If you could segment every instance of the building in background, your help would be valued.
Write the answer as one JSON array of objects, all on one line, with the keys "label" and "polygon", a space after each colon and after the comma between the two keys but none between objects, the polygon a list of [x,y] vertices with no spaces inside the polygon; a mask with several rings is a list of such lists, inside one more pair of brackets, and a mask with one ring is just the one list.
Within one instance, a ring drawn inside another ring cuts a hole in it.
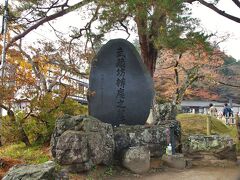
[{"label": "building in background", "polygon": [[[223,102],[210,101],[198,100],[183,100],[181,104],[181,108],[182,112],[187,113],[205,114],[207,114],[209,108],[209,104],[212,103],[217,109],[217,110],[219,113],[223,111],[223,108],[225,103]],[[234,113],[235,114],[240,112],[240,104],[232,103],[232,109]]]},{"label": "building in background", "polygon": [[[47,83],[49,83],[48,85],[54,81],[56,81],[56,83],[53,88],[52,90],[54,91],[61,90],[62,86],[60,85],[68,86],[73,88],[77,90],[78,93],[75,94],[68,97],[73,99],[82,104],[87,104],[87,100],[88,82],[89,82],[87,78],[80,78],[71,74],[68,74],[67,78],[61,79],[62,78],[56,79],[54,77],[54,73],[50,72],[49,73],[47,79]],[[24,86],[17,90],[17,91],[14,98],[15,100],[13,103],[13,111],[26,111],[30,110],[28,109],[30,104],[31,98],[24,96],[26,88],[29,92],[29,88],[36,88],[34,87],[24,87]],[[4,109],[0,108],[0,116],[5,116],[7,115],[7,111]],[[8,85],[14,85],[14,82],[11,82],[11,84],[5,84]],[[7,73],[5,74],[9,76]]]}]

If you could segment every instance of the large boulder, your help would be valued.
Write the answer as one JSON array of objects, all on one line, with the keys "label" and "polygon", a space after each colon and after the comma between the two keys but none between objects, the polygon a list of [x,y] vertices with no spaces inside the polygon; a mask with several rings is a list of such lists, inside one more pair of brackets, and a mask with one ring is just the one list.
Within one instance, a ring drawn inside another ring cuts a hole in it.
[{"label": "large boulder", "polygon": [[213,135],[209,136],[203,135],[191,135],[193,136],[189,136],[187,140],[183,142],[183,152],[185,156],[190,158],[193,159],[193,164],[196,165],[214,165],[218,166],[219,165],[224,166],[224,164],[229,165],[235,164],[237,160],[236,148],[236,144],[234,143],[233,139],[228,136]]},{"label": "large boulder", "polygon": [[57,120],[56,125],[51,141],[52,155],[60,165],[72,172],[78,172],[85,171],[90,169],[94,166],[98,164],[102,164],[109,165],[112,161],[114,149],[113,129],[111,125],[100,121],[90,116],[65,116],[62,118]]},{"label": "large boulder", "polygon": [[147,172],[150,168],[150,150],[146,147],[140,146],[136,146],[138,147],[131,147],[124,153],[122,162],[123,166],[130,170],[131,171],[135,173],[140,174]]},{"label": "large boulder", "polygon": [[160,126],[161,125],[140,126],[142,125],[128,126],[123,126],[115,127],[114,129],[115,151],[115,158],[121,159],[123,155],[124,151],[130,147],[141,146],[146,146],[150,149],[151,156],[156,157],[161,157],[165,152],[165,150],[168,144],[172,141],[174,143],[172,143],[177,150],[178,143],[177,143],[180,138],[181,134],[179,130],[180,126],[179,122],[175,121],[171,121],[170,123],[163,124]]},{"label": "large boulder", "polygon": [[43,180],[51,180],[56,178],[56,165],[54,162],[50,161],[47,162],[42,164],[36,165],[16,165],[10,169],[7,173],[3,178],[3,180]]}]

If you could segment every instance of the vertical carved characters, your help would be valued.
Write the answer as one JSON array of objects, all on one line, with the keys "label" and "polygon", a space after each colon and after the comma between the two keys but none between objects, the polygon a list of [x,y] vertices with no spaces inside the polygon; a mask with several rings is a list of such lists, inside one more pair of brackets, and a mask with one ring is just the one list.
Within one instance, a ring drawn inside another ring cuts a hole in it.
[{"label": "vertical carved characters", "polygon": [[121,120],[123,125],[126,120],[125,113],[126,113],[125,98],[125,85],[126,81],[125,80],[126,62],[126,57],[124,54],[123,48],[121,47],[120,46],[117,50],[116,55],[117,60],[116,61],[116,78],[117,94],[116,99],[117,117],[118,121],[121,122]]}]

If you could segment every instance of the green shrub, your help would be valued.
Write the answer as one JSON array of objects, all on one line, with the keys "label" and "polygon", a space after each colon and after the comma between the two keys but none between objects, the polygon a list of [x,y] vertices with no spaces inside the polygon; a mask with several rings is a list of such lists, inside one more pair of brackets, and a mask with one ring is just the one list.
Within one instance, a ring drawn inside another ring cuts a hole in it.
[{"label": "green shrub", "polygon": [[11,122],[10,118],[7,116],[2,118],[3,121],[1,134],[2,136],[3,142],[8,143],[17,142],[21,141],[21,137],[18,128],[22,126],[31,144],[42,144],[50,141],[51,135],[55,126],[55,121],[57,119],[65,114],[74,115],[87,114],[87,107],[71,99],[66,99],[64,103],[61,103],[61,97],[55,97],[49,93],[43,97],[40,101],[32,101],[31,106],[37,113],[37,115],[28,116],[23,112],[15,112],[16,123]]},{"label": "green shrub", "polygon": [[15,142],[19,142],[21,139],[19,135],[18,126],[14,123],[12,122],[8,116],[6,116],[1,118],[2,125],[1,130],[1,140],[4,145],[6,142],[9,143]]}]

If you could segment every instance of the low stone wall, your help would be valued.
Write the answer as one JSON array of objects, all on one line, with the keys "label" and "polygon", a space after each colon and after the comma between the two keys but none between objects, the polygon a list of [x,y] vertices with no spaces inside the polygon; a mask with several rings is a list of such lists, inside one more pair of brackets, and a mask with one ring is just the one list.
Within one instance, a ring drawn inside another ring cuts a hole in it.
[{"label": "low stone wall", "polygon": [[183,152],[185,156],[190,158],[193,160],[193,164],[196,165],[210,165],[219,166],[234,165],[237,160],[236,148],[236,144],[232,141],[234,140],[228,136],[213,135],[209,136],[201,135],[192,135],[194,136],[189,136],[189,137],[183,144]]},{"label": "low stone wall", "polygon": [[181,134],[180,125],[178,121],[172,121],[161,125],[139,126],[141,125],[131,126],[122,126],[116,127],[113,129],[114,133],[115,151],[115,158],[121,158],[121,156],[125,149],[127,149],[130,147],[141,146],[145,146],[149,148],[151,155],[152,156],[157,157],[161,157],[165,152],[167,145],[171,142],[177,150],[180,143]]}]

